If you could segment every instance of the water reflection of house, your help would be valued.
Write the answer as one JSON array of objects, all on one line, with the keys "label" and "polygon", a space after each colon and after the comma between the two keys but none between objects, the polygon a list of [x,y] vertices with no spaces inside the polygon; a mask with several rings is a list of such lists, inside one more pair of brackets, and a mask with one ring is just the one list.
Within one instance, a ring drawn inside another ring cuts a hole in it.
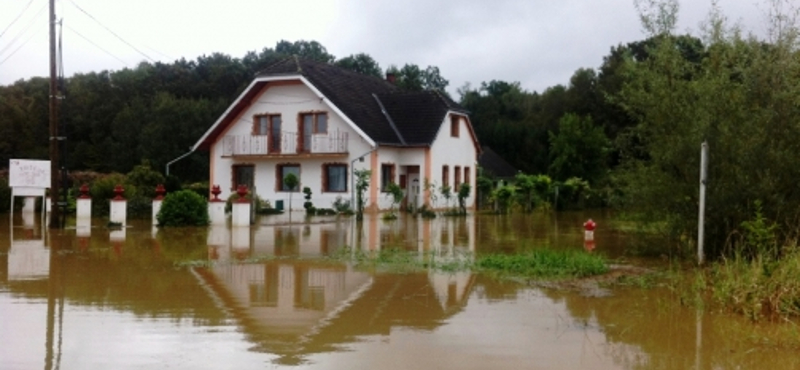
[{"label": "water reflection of house", "polygon": [[237,319],[250,340],[255,343],[254,350],[277,354],[279,363],[294,364],[302,362],[305,355],[330,351],[356,340],[358,336],[388,334],[393,327],[409,327],[429,330],[440,326],[447,317],[461,310],[471,290],[474,279],[471,274],[465,273],[452,276],[438,273],[393,275],[389,274],[374,275],[356,270],[346,265],[316,264],[305,262],[271,262],[257,264],[234,264],[224,263],[194,270],[229,313]]},{"label": "water reflection of house", "polygon": [[230,228],[223,226],[211,226],[208,236],[209,258],[213,260],[225,260],[231,257],[238,259],[267,256],[287,257],[328,255],[341,248],[347,247],[367,251],[374,251],[388,249],[397,249],[430,254],[444,258],[448,256],[458,257],[475,253],[475,221],[473,217],[444,217],[430,220],[416,217],[403,217],[386,223],[375,215],[368,215],[365,221],[359,225],[352,218],[328,222],[305,223],[282,225],[258,225],[251,228]]},{"label": "water reflection of house", "polygon": [[[216,262],[209,267],[194,269],[214,299],[236,318],[258,350],[279,355],[279,363],[299,363],[306,354],[330,351],[339,345],[353,342],[357,336],[386,334],[398,326],[431,329],[439,326],[449,316],[461,310],[472,289],[474,278],[470,272],[444,273],[433,270],[426,273],[399,275],[366,273],[344,264],[316,263],[286,259],[296,257],[324,256],[344,247],[374,252],[386,249],[398,249],[415,253],[431,262],[446,263],[471,258],[475,251],[475,221],[470,217],[426,219],[411,217],[385,222],[375,215],[369,215],[363,223],[356,223],[352,218],[329,220],[317,218],[319,222],[282,225],[258,225],[251,228],[212,227],[208,235],[209,259]],[[263,263],[242,264],[235,261],[266,257],[276,259]]]}]

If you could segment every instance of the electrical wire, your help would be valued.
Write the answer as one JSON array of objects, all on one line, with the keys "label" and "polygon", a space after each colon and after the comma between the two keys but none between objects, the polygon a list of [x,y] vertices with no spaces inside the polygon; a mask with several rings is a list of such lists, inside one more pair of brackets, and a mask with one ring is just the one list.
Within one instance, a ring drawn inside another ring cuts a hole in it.
[{"label": "electrical wire", "polygon": [[4,64],[4,63],[12,57],[34,37],[40,33],[41,29],[40,29],[36,32],[32,33],[26,40],[9,54],[6,58],[1,61],[0,60],[0,65]]},{"label": "electrical wire", "polygon": [[7,32],[10,27],[14,25],[16,21],[20,19],[20,18],[25,12],[33,2],[33,0],[30,0],[23,9],[17,17],[1,32],[0,33],[0,39]]},{"label": "electrical wire", "polygon": [[111,34],[143,56],[151,62],[155,63],[156,61],[143,52],[121,37],[114,32],[78,5],[72,0],[68,1],[80,11],[93,20]]},{"label": "electrical wire", "polygon": [[70,31],[73,32],[77,35],[85,40],[110,56],[116,59],[126,66],[129,67],[129,65],[122,59],[98,45],[88,38],[72,28],[66,25],[62,26],[66,28]]},{"label": "electrical wire", "polygon": [[43,12],[47,5],[47,3],[45,3],[30,20],[28,24],[24,27],[20,33],[19,33],[9,41],[3,49],[0,49],[0,55],[4,54],[8,50],[26,33],[30,30],[31,26],[33,26],[38,20],[39,15]]}]

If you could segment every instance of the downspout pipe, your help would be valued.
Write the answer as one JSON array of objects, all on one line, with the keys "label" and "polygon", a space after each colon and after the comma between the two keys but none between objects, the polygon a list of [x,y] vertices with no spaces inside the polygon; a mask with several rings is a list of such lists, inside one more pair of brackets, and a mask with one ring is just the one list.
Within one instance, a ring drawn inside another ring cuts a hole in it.
[{"label": "downspout pipe", "polygon": [[180,160],[193,153],[195,149],[191,149],[190,151],[185,153],[169,162],[166,164],[166,168],[165,172],[166,176],[170,176],[170,165]]}]

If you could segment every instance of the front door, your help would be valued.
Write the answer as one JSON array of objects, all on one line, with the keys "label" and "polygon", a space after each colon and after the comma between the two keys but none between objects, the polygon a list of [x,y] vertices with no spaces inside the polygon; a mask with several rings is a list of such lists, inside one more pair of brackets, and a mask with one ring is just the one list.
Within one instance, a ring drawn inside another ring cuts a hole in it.
[{"label": "front door", "polygon": [[234,165],[233,168],[234,177],[232,185],[233,185],[233,190],[234,192],[239,185],[246,185],[248,189],[251,193],[254,189],[254,165]]},{"label": "front door", "polygon": [[407,199],[407,205],[409,209],[415,212],[419,209],[419,197],[421,188],[419,174],[415,172],[415,174],[408,174]]}]

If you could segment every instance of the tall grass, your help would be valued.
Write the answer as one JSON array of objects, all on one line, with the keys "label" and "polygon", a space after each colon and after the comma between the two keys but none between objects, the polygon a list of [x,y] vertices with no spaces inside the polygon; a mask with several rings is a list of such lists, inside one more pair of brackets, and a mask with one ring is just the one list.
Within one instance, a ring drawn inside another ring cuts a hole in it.
[{"label": "tall grass", "polygon": [[800,316],[800,252],[795,251],[778,259],[767,258],[760,256],[749,259],[738,256],[715,263],[705,271],[705,278],[706,284],[696,284],[708,290],[713,301],[734,312],[740,313],[754,320],[766,319],[771,320]]}]

